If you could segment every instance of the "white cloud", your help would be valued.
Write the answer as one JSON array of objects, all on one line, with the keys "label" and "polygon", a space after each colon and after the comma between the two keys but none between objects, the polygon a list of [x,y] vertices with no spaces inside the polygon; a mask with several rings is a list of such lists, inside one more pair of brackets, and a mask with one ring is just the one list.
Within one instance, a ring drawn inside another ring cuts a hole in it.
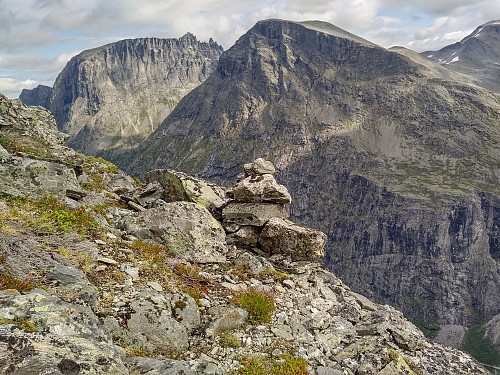
[{"label": "white cloud", "polygon": [[30,89],[36,87],[40,82],[31,79],[27,79],[22,81],[11,78],[4,78],[0,77],[0,92],[4,95],[10,98],[17,98],[20,92],[23,88]]}]

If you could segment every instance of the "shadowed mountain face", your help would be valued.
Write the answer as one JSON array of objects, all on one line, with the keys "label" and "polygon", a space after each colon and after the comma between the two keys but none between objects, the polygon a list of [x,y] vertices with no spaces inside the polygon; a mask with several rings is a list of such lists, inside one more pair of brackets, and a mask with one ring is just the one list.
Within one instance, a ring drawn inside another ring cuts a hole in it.
[{"label": "shadowed mountain face", "polygon": [[353,288],[379,301],[396,304],[410,317],[430,329],[453,323],[469,325],[478,317],[487,319],[499,312],[500,206],[500,100],[491,93],[471,84],[469,79],[430,62],[411,51],[402,49],[386,50],[331,25],[319,22],[295,22],[268,20],[258,23],[221,56],[216,72],[183,99],[161,125],[121,166],[139,175],[154,167],[172,167],[224,183],[234,180],[241,164],[259,156],[273,160],[278,170],[278,180],[288,186],[293,196],[291,211],[293,220],[321,229],[330,237],[324,262]]},{"label": "shadowed mountain face", "polygon": [[487,23],[476,28],[474,32],[459,42],[445,47],[437,51],[431,51],[423,52],[422,55],[429,59],[442,65],[454,71],[464,73],[474,77],[479,85],[496,93],[500,93],[500,20],[496,20]]},{"label": "shadowed mountain face", "polygon": [[[69,144],[76,149],[87,154],[106,156],[113,159],[123,152],[135,146],[153,132],[184,95],[202,82],[211,74],[222,51],[222,47],[211,40],[209,43],[199,42],[193,34],[187,34],[178,39],[145,38],[121,41],[83,52],[71,59],[57,78],[47,108],[53,112],[60,130],[70,135]],[[31,96],[25,92],[23,101]],[[30,102],[30,104],[45,104]]]}]

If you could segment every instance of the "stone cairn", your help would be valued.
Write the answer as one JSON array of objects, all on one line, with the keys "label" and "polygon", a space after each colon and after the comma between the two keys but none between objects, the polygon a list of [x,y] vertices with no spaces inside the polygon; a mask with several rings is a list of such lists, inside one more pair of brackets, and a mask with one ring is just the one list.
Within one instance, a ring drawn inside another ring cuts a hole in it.
[{"label": "stone cairn", "polygon": [[227,233],[226,240],[228,244],[251,249],[260,249],[270,255],[279,254],[290,256],[292,261],[315,260],[324,255],[324,247],[326,243],[326,235],[320,231],[299,226],[288,220],[289,212],[286,205],[291,203],[291,197],[286,187],[277,183],[274,177],[275,167],[271,162],[258,157],[254,162],[243,165],[243,173],[239,175],[235,186],[225,194],[232,200],[222,210],[223,225]]}]

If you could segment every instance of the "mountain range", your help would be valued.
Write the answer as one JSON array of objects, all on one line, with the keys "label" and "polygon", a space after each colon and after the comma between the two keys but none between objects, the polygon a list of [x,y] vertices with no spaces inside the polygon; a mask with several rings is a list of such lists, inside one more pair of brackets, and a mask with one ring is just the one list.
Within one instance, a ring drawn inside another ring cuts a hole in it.
[{"label": "mountain range", "polygon": [[445,47],[437,51],[431,51],[423,52],[421,55],[454,71],[464,73],[474,77],[477,81],[477,84],[496,93],[500,93],[500,20],[491,21],[479,26],[468,36],[461,41]]},{"label": "mountain range", "polygon": [[[175,168],[226,185],[233,184],[242,165],[260,156],[274,161],[279,179],[289,187],[293,202],[290,208],[292,220],[324,231],[329,237],[323,262],[355,290],[381,303],[394,304],[430,336],[448,344],[463,346],[486,334],[499,348],[500,278],[499,274],[500,242],[498,235],[500,226],[500,100],[497,94],[479,86],[492,71],[481,69],[460,73],[454,70],[458,62],[467,61],[465,53],[455,61],[446,57],[448,64],[438,64],[430,60],[431,52],[421,54],[399,47],[386,49],[329,24],[319,21],[299,22],[268,20],[260,21],[214,62],[212,74],[183,98],[155,131],[132,152],[112,155],[118,166],[140,177],[151,168]],[[468,45],[478,38],[488,51],[483,55],[491,59],[497,46],[498,29],[494,22],[485,25],[482,32],[460,42]],[[72,144],[78,147],[90,139],[83,130],[70,132],[68,128],[59,127],[73,135]],[[102,147],[78,148],[87,152]]]},{"label": "mountain range", "polygon": [[72,58],[58,76],[51,91],[47,86],[40,86],[33,90],[23,90],[20,97],[24,104],[41,105],[53,112],[60,130],[70,135],[69,145],[87,154],[105,156],[111,159],[117,155],[136,146],[156,129],[184,95],[206,79],[212,73],[223,48],[213,41],[199,42],[194,35],[189,33],[178,39],[145,38],[124,40],[83,52]]}]

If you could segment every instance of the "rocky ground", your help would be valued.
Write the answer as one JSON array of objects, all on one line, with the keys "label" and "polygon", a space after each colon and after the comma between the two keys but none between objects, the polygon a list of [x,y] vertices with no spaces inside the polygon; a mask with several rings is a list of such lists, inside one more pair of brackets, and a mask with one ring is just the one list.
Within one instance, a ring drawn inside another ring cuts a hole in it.
[{"label": "rocky ground", "polygon": [[321,232],[299,226],[287,220],[288,190],[276,182],[272,164],[261,159],[246,165],[236,184],[229,190],[179,172],[158,169],[148,173],[145,185],[101,159],[83,156],[68,148],[49,113],[40,108],[28,107],[0,96],[0,351],[0,372],[7,374],[308,374],[327,375],[358,374],[487,374],[486,370],[465,353],[430,341],[398,311],[389,306],[376,304],[350,290],[341,280],[318,263],[327,237]]}]

